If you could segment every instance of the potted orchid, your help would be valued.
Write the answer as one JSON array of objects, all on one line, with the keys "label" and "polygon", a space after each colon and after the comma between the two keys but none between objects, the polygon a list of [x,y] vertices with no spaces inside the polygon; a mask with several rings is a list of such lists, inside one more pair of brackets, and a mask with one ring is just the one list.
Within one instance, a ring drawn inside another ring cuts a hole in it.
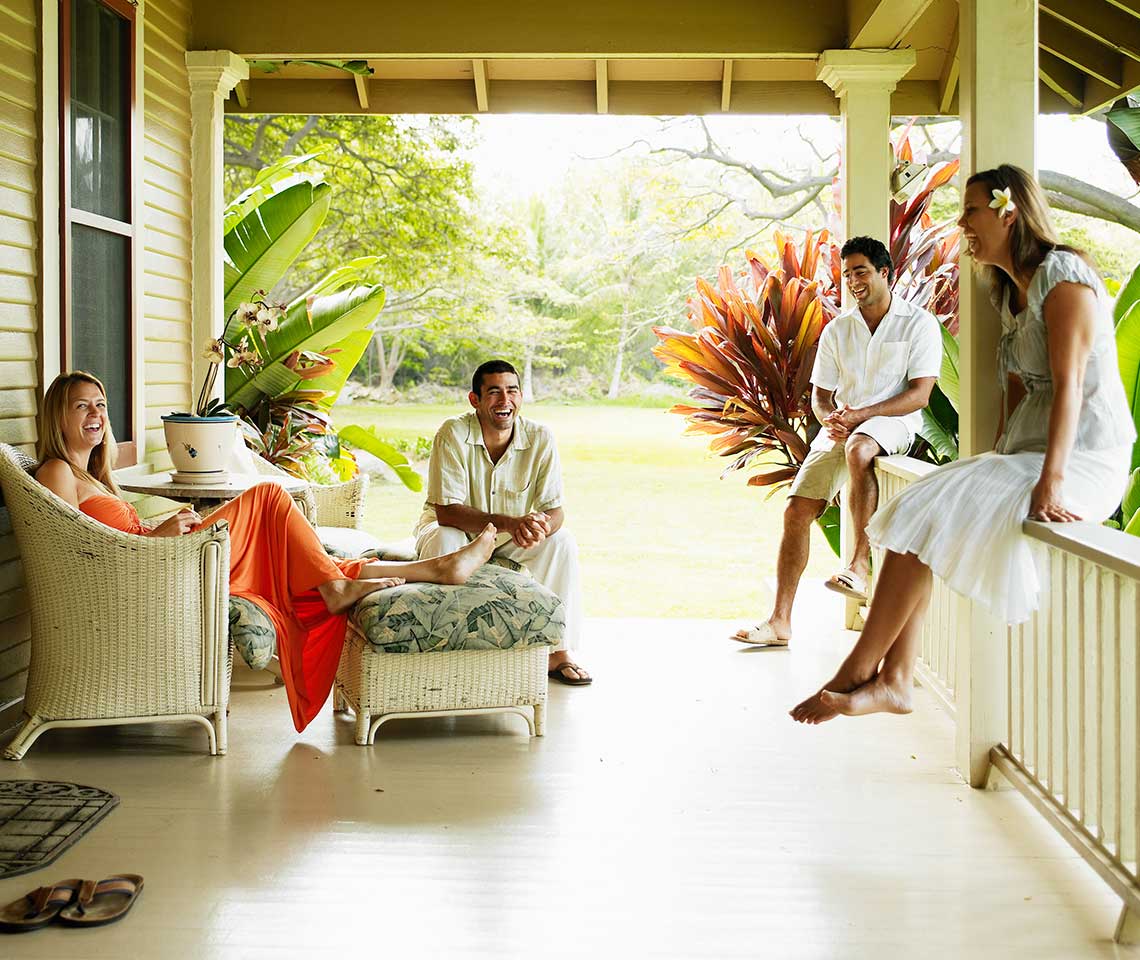
[{"label": "potted orchid", "polygon": [[284,305],[270,301],[265,290],[257,290],[252,301],[240,303],[227,319],[226,329],[236,320],[235,332],[228,340],[225,335],[208,340],[203,355],[208,364],[194,412],[175,412],[162,417],[167,448],[175,468],[173,479],[180,483],[213,484],[225,481],[225,467],[233,448],[239,417],[227,407],[225,399],[214,395],[218,372],[223,363],[230,368],[252,371],[262,366],[267,353],[266,335],[276,329],[286,310]]}]

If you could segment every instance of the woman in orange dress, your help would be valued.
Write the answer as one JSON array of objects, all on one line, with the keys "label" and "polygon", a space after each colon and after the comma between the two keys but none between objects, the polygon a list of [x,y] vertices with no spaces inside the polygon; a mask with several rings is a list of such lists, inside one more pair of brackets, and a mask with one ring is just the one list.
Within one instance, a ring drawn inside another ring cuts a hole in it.
[{"label": "woman in orange dress", "polygon": [[346,630],[348,610],[365,595],[406,582],[462,583],[491,556],[496,528],[490,525],[467,547],[441,558],[404,563],[360,559],[340,560],[327,556],[314,529],[280,486],[270,482],[259,484],[203,518],[188,507],[154,527],[144,525],[133,508],[120,498],[112,473],[116,449],[107,415],[106,392],[98,379],[81,371],[58,376],[45,393],[35,478],[68,504],[108,526],[139,536],[179,536],[224,519],[228,522],[230,543],[230,593],[256,603],[274,622],[278,640],[277,649],[295,727],[301,732],[320,710],[331,690]]}]

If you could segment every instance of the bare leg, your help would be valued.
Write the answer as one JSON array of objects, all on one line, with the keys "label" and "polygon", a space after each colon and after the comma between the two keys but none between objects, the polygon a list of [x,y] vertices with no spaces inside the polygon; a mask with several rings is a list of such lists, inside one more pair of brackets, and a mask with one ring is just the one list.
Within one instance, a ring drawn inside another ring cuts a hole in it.
[{"label": "bare leg", "polygon": [[[826,501],[792,496],[787,501],[784,514],[783,532],[778,555],[777,572],[777,589],[773,611],[767,621],[778,638],[790,640],[792,610],[799,583],[808,561],[811,525],[826,506]],[[736,638],[747,638],[748,630],[743,629],[736,632]]]},{"label": "bare leg", "polygon": [[878,488],[874,470],[874,459],[885,452],[873,438],[862,434],[855,434],[849,438],[845,448],[849,476],[847,494],[847,506],[850,510],[855,536],[852,554],[846,567],[865,581],[870,569],[870,547],[866,532],[866,527],[878,505]]},{"label": "bare leg", "polygon": [[368,594],[408,582],[427,582],[456,585],[464,583],[475,570],[489,559],[494,548],[495,526],[488,524],[477,538],[461,549],[441,557],[411,562],[389,561],[376,561],[363,565],[356,580],[336,579],[319,585],[318,589],[331,613],[342,613]]},{"label": "bare leg", "polygon": [[905,627],[916,612],[923,614],[929,601],[931,586],[930,569],[912,554],[902,555],[887,551],[880,574],[876,578],[875,591],[866,623],[855,646],[832,679],[825,683],[821,690],[796,706],[790,713],[797,722],[817,723],[833,718],[837,711],[822,701],[821,694],[825,690],[837,693],[848,693],[868,682],[875,676],[880,663],[901,635]]}]

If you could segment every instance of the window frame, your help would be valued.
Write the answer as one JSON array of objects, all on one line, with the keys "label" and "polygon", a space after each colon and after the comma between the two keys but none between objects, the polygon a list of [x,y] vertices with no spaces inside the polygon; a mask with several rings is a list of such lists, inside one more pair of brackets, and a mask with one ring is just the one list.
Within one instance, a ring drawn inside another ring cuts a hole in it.
[{"label": "window frame", "polygon": [[126,237],[129,251],[127,267],[127,408],[130,421],[131,440],[118,443],[117,468],[139,463],[140,440],[144,426],[140,420],[136,398],[140,393],[137,344],[138,327],[136,271],[140,228],[136,189],[134,183],[138,141],[138,21],[136,0],[93,0],[128,23],[128,69],[129,87],[125,165],[128,222],[72,208],[71,76],[72,0],[59,0],[59,66],[60,222],[59,226],[60,300],[60,361],[62,370],[72,370],[72,227],[76,224]]}]

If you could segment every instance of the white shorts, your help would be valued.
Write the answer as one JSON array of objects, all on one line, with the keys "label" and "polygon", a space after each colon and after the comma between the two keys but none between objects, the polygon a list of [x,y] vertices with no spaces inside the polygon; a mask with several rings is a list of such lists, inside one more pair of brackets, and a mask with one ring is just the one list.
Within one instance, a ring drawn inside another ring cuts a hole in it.
[{"label": "white shorts", "polygon": [[[837,443],[828,449],[811,451],[800,468],[788,495],[831,502],[847,480],[848,473],[845,444]],[[853,432],[852,436],[865,435],[875,440],[885,455],[904,453],[910,448],[914,438],[908,426],[901,418],[880,416],[868,419]]]}]

